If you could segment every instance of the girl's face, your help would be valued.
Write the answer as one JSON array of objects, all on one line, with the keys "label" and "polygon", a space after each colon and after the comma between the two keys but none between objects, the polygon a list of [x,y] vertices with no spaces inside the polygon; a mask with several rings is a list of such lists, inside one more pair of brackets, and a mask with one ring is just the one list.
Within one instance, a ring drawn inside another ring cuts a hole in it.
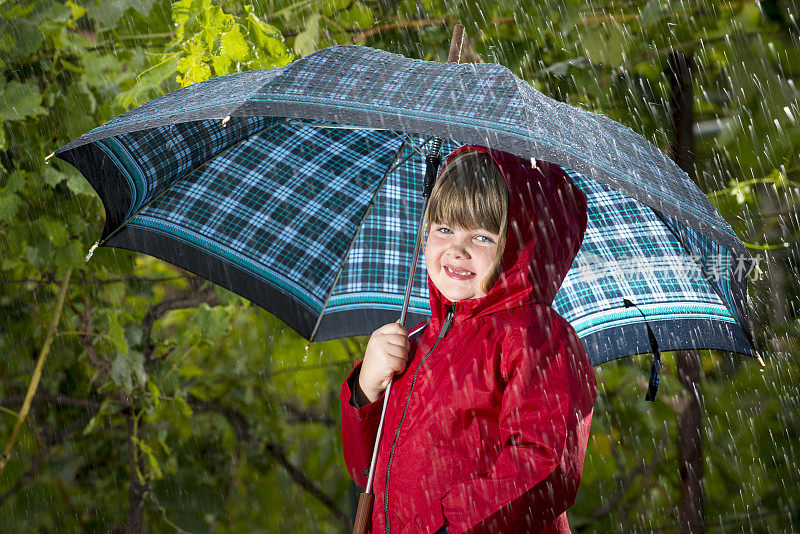
[{"label": "girl's face", "polygon": [[485,287],[491,288],[496,273],[490,272],[496,256],[499,236],[485,229],[468,230],[452,225],[433,223],[426,242],[425,259],[428,273],[435,286],[451,302],[486,296]]}]

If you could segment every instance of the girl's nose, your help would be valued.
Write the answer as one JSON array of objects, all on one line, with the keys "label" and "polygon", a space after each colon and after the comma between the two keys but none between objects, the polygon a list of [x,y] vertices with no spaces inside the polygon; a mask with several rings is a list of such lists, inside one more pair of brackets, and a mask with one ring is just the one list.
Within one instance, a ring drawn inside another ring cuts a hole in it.
[{"label": "girl's nose", "polygon": [[465,243],[461,240],[453,240],[451,243],[451,253],[454,257],[459,258],[470,258],[468,248]]}]

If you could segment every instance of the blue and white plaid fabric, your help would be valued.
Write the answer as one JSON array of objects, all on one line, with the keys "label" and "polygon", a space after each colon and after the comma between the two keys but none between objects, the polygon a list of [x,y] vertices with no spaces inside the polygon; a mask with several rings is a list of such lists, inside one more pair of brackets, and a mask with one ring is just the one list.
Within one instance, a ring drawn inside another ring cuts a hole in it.
[{"label": "blue and white plaid fabric", "polygon": [[[104,244],[137,250],[169,261],[245,296],[279,316],[306,337],[321,339],[368,333],[399,315],[422,205],[420,190],[425,171],[424,155],[433,135],[444,137],[443,157],[463,143],[480,144],[562,165],[589,199],[589,224],[583,246],[553,305],[577,329],[594,363],[649,350],[642,314],[654,329],[662,350],[712,348],[750,353],[745,284],[753,259],[702,192],[663,154],[634,132],[604,117],[547,98],[497,64],[446,64],[418,61],[361,46],[342,46],[325,49],[281,68],[227,76],[182,89],[121,115],[55,153],[81,170],[100,195],[107,212]],[[411,320],[423,320],[428,313],[426,274],[420,258],[410,305]],[[638,308],[624,308],[622,298],[630,299]]]}]

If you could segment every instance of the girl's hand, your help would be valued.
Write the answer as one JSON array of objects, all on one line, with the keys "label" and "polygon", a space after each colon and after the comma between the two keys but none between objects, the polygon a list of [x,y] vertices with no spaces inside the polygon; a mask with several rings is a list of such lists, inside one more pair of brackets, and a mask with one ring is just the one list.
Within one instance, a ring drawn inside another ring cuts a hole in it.
[{"label": "girl's hand", "polygon": [[356,390],[358,404],[363,405],[374,402],[387,387],[395,373],[402,373],[406,368],[408,362],[410,346],[407,330],[397,323],[390,323],[374,331],[368,343],[365,353]]}]

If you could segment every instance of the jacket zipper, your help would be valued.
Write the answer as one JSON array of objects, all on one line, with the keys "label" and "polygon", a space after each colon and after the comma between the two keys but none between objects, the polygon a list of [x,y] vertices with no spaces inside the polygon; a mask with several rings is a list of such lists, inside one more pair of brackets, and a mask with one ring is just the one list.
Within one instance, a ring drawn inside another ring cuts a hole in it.
[{"label": "jacket zipper", "polygon": [[434,344],[428,353],[423,357],[414,374],[402,415],[396,431],[387,465],[387,469],[384,492],[384,513],[386,534],[390,534],[390,525],[388,513],[388,502],[389,474],[395,448],[411,397],[418,373],[427,359],[435,349],[441,340],[445,337],[452,325],[457,302],[448,307],[447,313],[439,334]]}]

